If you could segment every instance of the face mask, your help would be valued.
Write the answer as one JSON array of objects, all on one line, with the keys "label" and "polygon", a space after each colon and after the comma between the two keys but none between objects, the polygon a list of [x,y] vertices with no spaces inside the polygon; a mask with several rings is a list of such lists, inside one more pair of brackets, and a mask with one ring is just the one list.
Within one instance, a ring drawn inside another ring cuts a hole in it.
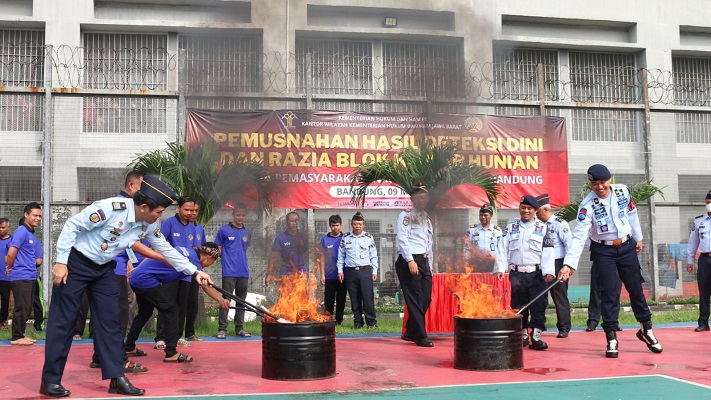
[{"label": "face mask", "polygon": [[707,212],[711,212],[711,203],[707,204],[705,206]]}]

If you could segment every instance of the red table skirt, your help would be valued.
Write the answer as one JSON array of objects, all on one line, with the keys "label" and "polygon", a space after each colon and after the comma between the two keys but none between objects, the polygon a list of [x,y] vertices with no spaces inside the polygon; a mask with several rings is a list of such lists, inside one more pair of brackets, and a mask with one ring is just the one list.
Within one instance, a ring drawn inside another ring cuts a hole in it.
[{"label": "red table skirt", "polygon": [[[454,332],[454,322],[453,318],[458,312],[458,301],[452,294],[447,282],[447,277],[454,277],[462,274],[456,274],[441,273],[437,274],[433,274],[433,278],[431,304],[425,316],[426,330],[428,333],[437,332]],[[511,295],[510,284],[507,273],[500,282],[492,273],[472,273],[469,277],[478,282],[492,285],[494,293],[502,297],[502,307],[507,309],[510,305]],[[404,333],[408,317],[408,310],[406,304],[404,310],[403,329]]]}]

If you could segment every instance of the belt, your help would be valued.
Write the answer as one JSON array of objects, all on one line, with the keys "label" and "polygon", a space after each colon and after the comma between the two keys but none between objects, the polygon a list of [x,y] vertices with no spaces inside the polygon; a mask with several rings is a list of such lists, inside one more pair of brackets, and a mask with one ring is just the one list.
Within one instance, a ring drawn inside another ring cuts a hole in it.
[{"label": "belt", "polygon": [[700,256],[711,256],[711,253],[700,253]]},{"label": "belt", "polygon": [[591,241],[604,245],[611,246],[617,246],[621,245],[625,243],[631,238],[631,234],[628,234],[626,237],[618,239],[610,240],[596,240],[591,238]]},{"label": "belt", "polygon": [[540,265],[539,264],[533,265],[518,265],[510,264],[509,268],[514,271],[521,272],[530,273],[538,271],[540,269]]},{"label": "belt", "polygon": [[415,257],[419,257],[428,258],[428,254],[426,253],[422,253],[424,254],[412,254],[413,258]]},{"label": "belt", "polygon": [[362,269],[365,270],[365,269],[369,269],[373,268],[369,265],[367,265],[365,266],[347,267],[345,268],[352,270],[358,271]]}]

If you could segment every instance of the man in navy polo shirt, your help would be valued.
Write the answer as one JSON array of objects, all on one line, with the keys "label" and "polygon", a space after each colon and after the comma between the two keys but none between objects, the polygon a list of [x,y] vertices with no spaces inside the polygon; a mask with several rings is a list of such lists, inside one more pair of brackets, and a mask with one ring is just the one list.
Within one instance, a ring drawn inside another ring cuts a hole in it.
[{"label": "man in navy polo shirt", "polygon": [[[299,214],[293,211],[287,214],[286,219],[286,230],[275,237],[265,279],[267,286],[272,282],[274,273],[277,271],[280,276],[291,274],[297,271],[307,272],[306,266],[308,240],[300,231],[299,218]],[[279,266],[279,270],[275,271],[277,263]]]},{"label": "man in navy polo shirt", "polygon": [[42,212],[39,203],[31,202],[24,208],[24,224],[17,228],[9,242],[6,260],[6,274],[10,277],[15,306],[13,312],[11,345],[33,345],[35,340],[24,336],[27,320],[33,307],[33,295],[37,278],[37,264],[42,255],[38,253],[37,239],[34,234],[36,228],[41,224]]},{"label": "man in navy polo shirt", "polygon": [[324,286],[324,295],[325,309],[335,317],[336,323],[340,325],[343,320],[347,290],[346,283],[339,280],[337,267],[338,251],[343,237],[342,226],[342,220],[340,216],[336,214],[329,217],[329,224],[330,232],[323,236],[319,244],[321,272],[321,282]]},{"label": "man in navy polo shirt", "polygon": [[[222,288],[229,293],[234,292],[237,297],[245,299],[248,293],[249,279],[250,274],[247,255],[247,251],[251,243],[251,231],[244,225],[247,215],[246,206],[237,203],[232,210],[233,221],[223,226],[218,230],[215,241],[218,246],[222,260]],[[248,337],[252,335],[243,329],[244,317],[245,310],[241,307],[235,311],[234,322],[236,335],[240,337]],[[217,339],[225,339],[228,322],[228,310],[220,309],[219,314],[219,321]]]}]

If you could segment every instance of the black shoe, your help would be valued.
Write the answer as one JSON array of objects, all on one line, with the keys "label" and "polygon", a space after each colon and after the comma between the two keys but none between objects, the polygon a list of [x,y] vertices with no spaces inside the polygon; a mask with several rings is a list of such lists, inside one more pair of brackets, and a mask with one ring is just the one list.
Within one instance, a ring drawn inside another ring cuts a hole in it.
[{"label": "black shoe", "polygon": [[426,338],[419,340],[415,341],[415,343],[417,346],[424,347],[434,347],[434,344],[427,338]]},{"label": "black shoe", "polygon": [[595,330],[597,326],[597,324],[592,322],[587,323],[586,332],[591,332]]},{"label": "black shoe", "polygon": [[696,332],[709,331],[710,329],[708,325],[706,325],[700,324],[694,331]]},{"label": "black shoe", "polygon": [[92,368],[101,368],[101,366],[100,362],[97,362],[93,361],[89,363],[89,367]]},{"label": "black shoe", "polygon": [[64,397],[68,396],[72,393],[60,384],[50,384],[42,380],[41,382],[40,391],[39,389],[40,394],[52,397]]},{"label": "black shoe", "polygon": [[605,354],[607,358],[618,358],[618,346],[619,344],[617,340],[615,330],[610,332],[606,332],[607,345],[606,354]]},{"label": "black shoe", "polygon": [[615,331],[622,331],[622,329],[619,325],[615,327]]},{"label": "black shoe", "polygon": [[363,327],[363,326],[361,323],[360,325],[356,324],[355,326],[354,324],[354,329],[362,329]]},{"label": "black shoe", "polygon": [[368,324],[367,329],[376,329],[378,328],[377,324],[373,324],[375,325],[369,325]]},{"label": "black shoe", "polygon": [[652,329],[652,325],[651,321],[647,321],[642,323],[642,328],[638,331],[636,335],[639,340],[645,342],[649,350],[657,354],[662,352],[663,348],[654,335]]},{"label": "black shoe", "polygon": [[415,342],[416,340],[410,336],[406,331],[403,335],[402,333],[401,339],[405,341]]},{"label": "black shoe", "polygon": [[111,379],[109,388],[108,393],[136,396],[139,396],[145,394],[145,390],[134,387],[124,375],[123,377],[113,378]]},{"label": "black shoe", "polygon": [[541,340],[537,340],[533,339],[532,338],[530,346],[529,344],[529,349],[536,350],[546,350],[548,347],[547,343]]},{"label": "black shoe", "polygon": [[560,330],[557,336],[557,338],[567,338],[569,335],[569,331],[567,330]]}]

